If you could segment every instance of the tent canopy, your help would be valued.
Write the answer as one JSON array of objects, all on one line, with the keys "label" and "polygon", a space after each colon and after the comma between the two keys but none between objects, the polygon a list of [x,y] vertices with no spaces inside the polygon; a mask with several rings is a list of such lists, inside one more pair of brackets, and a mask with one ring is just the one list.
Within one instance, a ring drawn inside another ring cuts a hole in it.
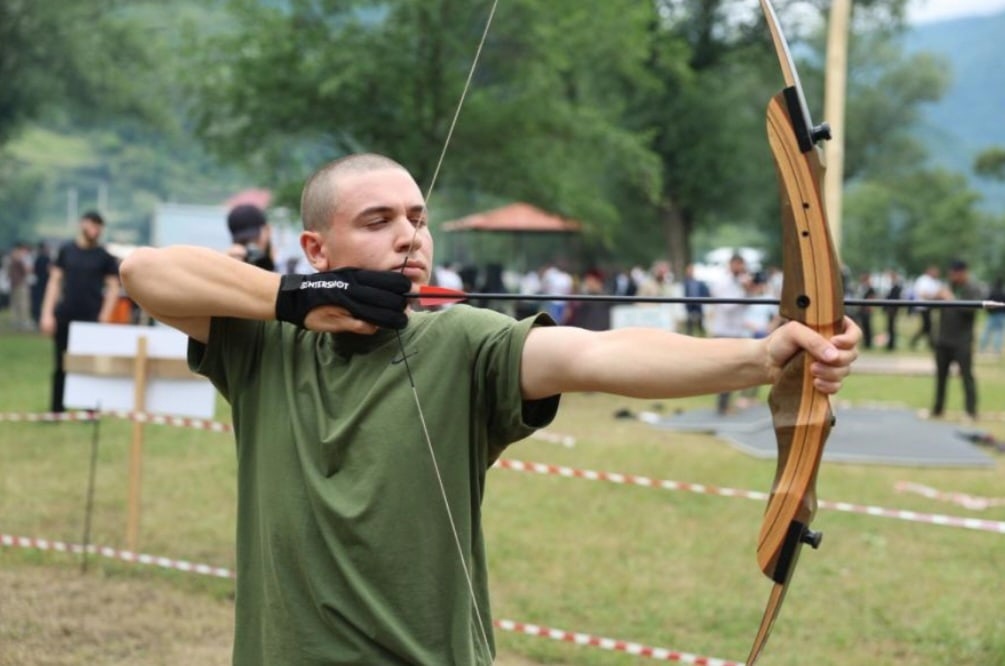
[{"label": "tent canopy", "polygon": [[473,214],[457,220],[446,222],[440,228],[448,232],[469,230],[497,232],[545,232],[580,233],[582,226],[579,222],[553,215],[531,205],[519,202],[485,212]]}]

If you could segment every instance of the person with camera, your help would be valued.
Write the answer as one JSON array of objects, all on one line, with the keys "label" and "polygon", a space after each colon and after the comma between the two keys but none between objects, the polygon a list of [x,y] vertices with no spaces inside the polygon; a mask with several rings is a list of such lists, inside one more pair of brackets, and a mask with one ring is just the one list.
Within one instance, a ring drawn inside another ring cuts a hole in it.
[{"label": "person with camera", "polygon": [[275,270],[271,241],[271,232],[264,212],[256,206],[249,204],[242,204],[235,207],[228,213],[227,220],[232,239],[232,246],[228,249],[227,254],[246,263],[271,271]]}]

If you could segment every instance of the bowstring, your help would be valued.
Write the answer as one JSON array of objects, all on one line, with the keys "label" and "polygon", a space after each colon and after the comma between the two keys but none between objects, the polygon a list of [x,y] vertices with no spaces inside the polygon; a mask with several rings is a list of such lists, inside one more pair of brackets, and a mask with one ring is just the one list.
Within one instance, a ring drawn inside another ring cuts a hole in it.
[{"label": "bowstring", "polygon": [[[421,403],[400,330],[395,329],[396,336],[424,437],[431,459],[434,473],[468,591],[471,605],[484,645],[486,655],[491,656],[492,652],[485,623],[478,606],[473,580],[459,532],[450,504],[449,498],[440,469]],[[468,92],[490,30],[499,0],[493,0],[486,22],[457,104],[427,190],[425,196],[427,216],[429,203]],[[404,274],[408,257],[412,255],[419,230],[423,224],[416,224],[401,269],[401,274]]]}]

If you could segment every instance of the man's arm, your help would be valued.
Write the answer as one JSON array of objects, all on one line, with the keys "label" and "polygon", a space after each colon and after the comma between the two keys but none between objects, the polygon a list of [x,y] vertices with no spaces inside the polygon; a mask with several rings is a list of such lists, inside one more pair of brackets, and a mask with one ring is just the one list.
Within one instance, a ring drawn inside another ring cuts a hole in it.
[{"label": "man's arm", "polygon": [[221,253],[205,248],[186,246],[173,246],[165,248],[141,248],[131,253],[121,264],[120,274],[128,295],[157,320],[172,326],[203,343],[208,342],[211,317],[229,317],[262,320],[274,319],[276,297],[281,276],[233,259]]},{"label": "man's arm", "polygon": [[50,335],[54,334],[56,328],[55,313],[55,309],[61,293],[64,274],[63,270],[53,263],[49,268],[49,277],[43,299],[40,316],[40,329],[45,334]]},{"label": "man's arm", "polygon": [[184,332],[197,341],[208,342],[212,317],[226,317],[265,321],[278,318],[309,330],[337,333],[374,334],[381,326],[401,328],[407,324],[405,294],[412,285],[406,276],[394,271],[369,271],[347,268],[304,276],[282,276],[206,248],[186,246],[159,248],[142,248],[130,254],[120,267],[120,274],[128,294],[153,317]]},{"label": "man's arm", "polygon": [[672,398],[730,391],[776,381],[784,364],[803,348],[817,361],[812,365],[816,388],[826,393],[836,393],[857,354],[856,346],[862,332],[851,320],[845,318],[845,332],[828,340],[801,324],[790,323],[775,330],[768,337],[758,340],[735,338],[696,338],[654,329],[623,329],[595,332],[569,327],[539,327],[532,330],[525,343],[521,366],[521,383],[524,399],[536,399],[571,391],[596,391],[641,398]]},{"label": "man's arm", "polygon": [[104,289],[102,306],[99,312],[98,321],[102,323],[107,323],[112,321],[113,314],[120,295],[120,291],[121,285],[117,275],[107,275],[104,280]]}]

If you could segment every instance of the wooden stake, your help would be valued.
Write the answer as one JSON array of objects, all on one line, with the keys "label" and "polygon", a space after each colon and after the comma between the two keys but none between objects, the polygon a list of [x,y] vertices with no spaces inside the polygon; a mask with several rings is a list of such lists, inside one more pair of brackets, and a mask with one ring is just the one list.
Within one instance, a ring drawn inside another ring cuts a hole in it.
[{"label": "wooden stake", "polygon": [[[135,419],[132,428],[132,438],[130,451],[129,464],[128,517],[126,540],[127,549],[134,553],[138,552],[138,537],[140,517],[142,470],[142,455],[144,432],[144,424]],[[134,412],[143,414],[146,409],[145,403],[147,379],[147,336],[140,336],[137,340],[137,348],[134,367]]]},{"label": "wooden stake", "polygon": [[827,215],[836,252],[840,255],[842,236],[844,159],[845,143],[845,117],[849,24],[853,0],[833,0],[830,13],[826,61],[824,119],[831,125],[832,139],[825,144],[825,151],[827,164],[825,188]]}]

